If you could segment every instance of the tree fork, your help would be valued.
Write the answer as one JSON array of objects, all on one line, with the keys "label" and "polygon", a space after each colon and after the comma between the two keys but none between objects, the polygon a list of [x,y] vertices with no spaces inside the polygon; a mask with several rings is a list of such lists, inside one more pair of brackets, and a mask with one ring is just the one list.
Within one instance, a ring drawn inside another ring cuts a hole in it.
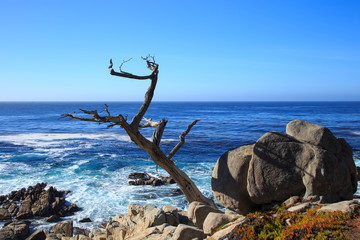
[{"label": "tree fork", "polygon": [[[151,80],[150,86],[145,94],[143,103],[130,123],[127,122],[127,118],[121,115],[111,116],[107,105],[105,105],[105,109],[107,116],[101,117],[95,109],[95,111],[81,110],[84,114],[92,115],[92,118],[87,118],[75,116],[71,113],[64,114],[61,116],[84,121],[88,121],[102,123],[109,123],[108,127],[112,127],[118,125],[123,128],[134,143],[149,154],[153,161],[170,174],[170,175],[178,185],[184,194],[188,202],[198,201],[214,207],[216,207],[212,199],[209,199],[204,196],[197,187],[195,183],[182,171],[177,167],[172,159],[173,157],[185,142],[185,138],[192,128],[198,121],[198,120],[193,121],[179,137],[180,139],[179,143],[172,149],[168,156],[160,149],[160,145],[162,136],[167,123],[167,119],[163,119],[157,122],[153,122],[152,119],[148,119],[144,118],[153,98],[158,78],[159,66],[155,61],[154,57],[148,56],[142,59],[146,61],[148,69],[152,71],[151,75],[141,76],[135,75],[121,70],[123,64],[131,60],[123,61],[120,67],[120,72],[114,71],[112,59],[110,59],[110,64],[109,69],[111,75],[138,80]],[[153,135],[152,141],[148,140],[140,133],[139,129],[146,127],[155,127]],[[144,124],[140,124],[142,120],[147,122]]]}]

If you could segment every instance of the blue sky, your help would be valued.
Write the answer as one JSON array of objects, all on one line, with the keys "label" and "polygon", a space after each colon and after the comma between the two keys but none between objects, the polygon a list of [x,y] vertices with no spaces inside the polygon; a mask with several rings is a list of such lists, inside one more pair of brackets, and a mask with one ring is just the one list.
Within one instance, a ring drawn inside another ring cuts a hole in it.
[{"label": "blue sky", "polygon": [[117,67],[123,60],[134,58],[122,68],[138,75],[149,73],[140,57],[152,53],[160,65],[159,81],[154,100],[161,101],[360,101],[360,1],[299,0],[235,1],[171,1],[167,0],[143,1],[67,1],[38,1],[0,0],[0,101],[141,101],[149,83],[145,81],[137,81],[110,76],[107,68],[111,57]]}]

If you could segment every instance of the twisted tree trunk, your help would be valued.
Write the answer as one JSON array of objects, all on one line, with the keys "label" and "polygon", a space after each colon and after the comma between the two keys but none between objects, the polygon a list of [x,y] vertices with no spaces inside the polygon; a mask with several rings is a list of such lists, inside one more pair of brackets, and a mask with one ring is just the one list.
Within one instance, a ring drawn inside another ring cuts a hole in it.
[{"label": "twisted tree trunk", "polygon": [[[144,102],[130,123],[122,115],[112,116],[111,115],[106,104],[105,107],[105,111],[107,112],[107,116],[100,116],[96,110],[90,111],[81,109],[82,112],[93,116],[90,118],[85,118],[76,116],[71,113],[63,114],[63,116],[72,119],[102,123],[109,123],[108,127],[112,127],[118,125],[125,130],[133,142],[148,153],[154,162],[170,174],[170,175],[179,186],[186,198],[188,202],[198,201],[209,205],[215,207],[214,202],[210,199],[206,198],[199,190],[193,181],[182,171],[176,166],[172,158],[181,147],[184,144],[186,135],[190,132],[191,128],[196,124],[198,120],[196,120],[190,124],[186,130],[180,135],[180,141],[171,151],[167,156],[160,148],[160,144],[163,133],[167,123],[166,118],[156,122],[144,117],[151,103],[157,83],[159,70],[159,66],[155,61],[153,57],[148,56],[148,57],[142,59],[146,61],[148,67],[152,72],[150,75],[144,76],[135,75],[121,70],[122,65],[127,61],[123,62],[120,67],[120,72],[113,71],[113,62],[111,59],[109,69],[111,75],[138,80],[151,80],[150,85],[145,95]],[[139,129],[148,127],[155,127],[151,141],[147,139],[140,133]],[[141,121],[145,121],[145,123],[141,123]]]}]

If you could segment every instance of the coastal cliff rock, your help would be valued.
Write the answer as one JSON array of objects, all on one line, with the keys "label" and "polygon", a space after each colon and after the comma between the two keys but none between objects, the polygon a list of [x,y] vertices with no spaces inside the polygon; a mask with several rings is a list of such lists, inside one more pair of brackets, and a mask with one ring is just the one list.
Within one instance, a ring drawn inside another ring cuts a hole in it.
[{"label": "coastal cliff rock", "polygon": [[47,184],[45,183],[40,183],[33,186],[16,191],[14,191],[7,195],[0,196],[0,221],[9,220],[14,218],[19,219],[29,219],[35,217],[63,216],[70,215],[77,211],[78,207],[74,204],[69,205],[65,205],[65,195],[69,192],[65,191],[59,191],[55,188],[50,186],[47,190],[46,188]]},{"label": "coastal cliff rock", "polygon": [[357,188],[357,171],[352,156],[352,149],[344,139],[336,138],[329,129],[306,121],[294,120],[287,125],[286,133],[270,132],[263,135],[255,144],[243,146],[225,153],[218,160],[212,173],[212,187],[215,198],[222,206],[242,214],[248,213],[253,207],[274,202],[281,202],[292,196],[301,196],[308,199],[314,196],[324,196],[320,199],[331,201],[347,200],[351,199]]}]

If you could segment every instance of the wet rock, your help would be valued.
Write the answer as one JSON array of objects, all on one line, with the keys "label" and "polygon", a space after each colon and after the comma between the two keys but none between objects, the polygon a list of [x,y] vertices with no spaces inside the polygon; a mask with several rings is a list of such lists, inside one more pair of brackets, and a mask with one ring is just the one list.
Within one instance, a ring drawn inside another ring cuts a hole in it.
[{"label": "wet rock", "polygon": [[50,214],[52,197],[50,191],[44,191],[40,193],[38,199],[35,201],[34,202],[31,207],[32,214],[35,216],[49,216]]},{"label": "wet rock", "polygon": [[1,195],[0,196],[0,204],[4,204],[3,203],[7,198],[7,196]]},{"label": "wet rock", "polygon": [[141,179],[148,180],[150,179],[150,175],[148,173],[144,172],[137,172],[133,173],[130,173],[128,177],[130,179]]},{"label": "wet rock", "polygon": [[176,182],[170,177],[169,177],[157,176],[159,177],[152,176],[149,174],[145,172],[136,172],[134,173],[129,174],[128,178],[134,180],[129,181],[128,184],[131,185],[145,185],[160,186],[166,184],[172,184]]},{"label": "wet rock", "polygon": [[79,211],[79,209],[77,205],[75,204],[70,204],[72,205],[67,205],[62,207],[62,208],[58,213],[61,217],[68,216],[66,215],[71,215],[78,211]]},{"label": "wet rock", "polygon": [[182,195],[183,194],[181,190],[182,189],[174,189],[170,190],[170,192],[164,194],[167,196],[175,196]]},{"label": "wet rock", "polygon": [[54,200],[51,205],[52,212],[58,212],[62,207],[65,203],[65,201],[66,203],[65,198],[61,197],[55,197]]},{"label": "wet rock", "polygon": [[61,220],[60,216],[58,215],[52,215],[44,220],[47,222],[56,222]]},{"label": "wet rock", "polygon": [[31,209],[32,202],[31,197],[29,194],[21,203],[19,210],[16,216],[17,219],[24,219],[33,217],[33,215]]},{"label": "wet rock", "polygon": [[0,213],[0,220],[5,220],[13,218],[22,219],[29,219],[35,217],[45,217],[53,215],[59,215],[63,216],[70,215],[79,210],[79,209],[75,204],[67,205],[65,207],[65,201],[64,194],[69,192],[67,191],[59,191],[55,188],[50,186],[47,190],[45,189],[47,185],[46,183],[39,183],[33,186],[29,186],[27,189],[23,188],[17,191],[13,191],[7,195],[1,196]]},{"label": "wet rock", "polygon": [[12,218],[12,216],[9,212],[8,209],[2,208],[0,208],[0,221],[2,221],[7,220]]},{"label": "wet rock", "polygon": [[91,222],[93,221],[89,218],[83,218],[85,219],[82,219],[78,222],[82,223]]}]

